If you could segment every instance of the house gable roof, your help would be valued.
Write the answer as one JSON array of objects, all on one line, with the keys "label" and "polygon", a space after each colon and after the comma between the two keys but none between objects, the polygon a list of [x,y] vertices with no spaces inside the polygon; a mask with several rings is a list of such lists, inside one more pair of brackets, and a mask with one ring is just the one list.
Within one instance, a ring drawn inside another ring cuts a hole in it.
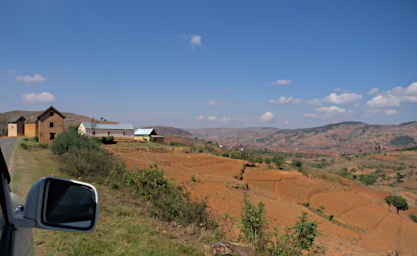
[{"label": "house gable roof", "polygon": [[51,106],[43,112],[37,116],[37,120],[39,120],[50,111],[52,110],[53,111],[59,115],[64,119],[65,119],[65,116],[61,113],[55,108],[52,106]]}]

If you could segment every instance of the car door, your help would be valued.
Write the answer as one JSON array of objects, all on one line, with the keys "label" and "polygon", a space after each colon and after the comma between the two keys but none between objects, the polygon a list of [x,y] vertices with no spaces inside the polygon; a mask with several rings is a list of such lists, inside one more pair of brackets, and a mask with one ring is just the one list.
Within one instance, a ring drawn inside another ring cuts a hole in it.
[{"label": "car door", "polygon": [[16,228],[13,221],[18,217],[23,218],[23,210],[22,206],[24,205],[22,200],[18,196],[11,192],[9,187],[10,177],[7,166],[0,148],[0,232],[1,230],[0,239],[0,251],[2,256],[29,256],[33,254],[32,228]]}]

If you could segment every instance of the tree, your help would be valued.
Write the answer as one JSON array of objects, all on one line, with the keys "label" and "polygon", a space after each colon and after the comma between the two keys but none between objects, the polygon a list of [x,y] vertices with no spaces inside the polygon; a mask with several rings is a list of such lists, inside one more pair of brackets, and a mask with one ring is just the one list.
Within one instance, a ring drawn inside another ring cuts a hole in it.
[{"label": "tree", "polygon": [[406,211],[404,210],[408,210],[408,204],[406,199],[401,196],[390,195],[390,196],[385,197],[385,201],[388,205],[389,206],[393,205],[396,209],[397,211],[397,213],[398,215],[400,210]]},{"label": "tree", "polygon": [[241,233],[246,241],[250,242],[256,250],[262,250],[265,243],[266,233],[268,225],[268,222],[266,218],[266,214],[264,204],[263,202],[259,202],[257,208],[255,205],[251,204],[245,193],[244,196],[244,204],[241,213]]}]

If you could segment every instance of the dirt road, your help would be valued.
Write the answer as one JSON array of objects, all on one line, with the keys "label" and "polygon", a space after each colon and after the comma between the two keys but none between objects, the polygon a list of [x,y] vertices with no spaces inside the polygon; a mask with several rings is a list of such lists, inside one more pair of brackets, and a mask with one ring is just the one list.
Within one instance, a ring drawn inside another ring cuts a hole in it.
[{"label": "dirt road", "polygon": [[7,164],[10,172],[10,162],[13,150],[18,140],[17,138],[1,138],[0,141],[0,146]]}]

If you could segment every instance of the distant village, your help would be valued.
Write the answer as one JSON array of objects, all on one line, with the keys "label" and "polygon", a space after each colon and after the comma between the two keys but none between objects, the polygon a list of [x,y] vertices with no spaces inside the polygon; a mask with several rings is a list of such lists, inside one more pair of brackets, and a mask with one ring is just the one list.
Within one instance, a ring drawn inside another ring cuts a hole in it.
[{"label": "distant village", "polygon": [[[52,106],[51,106],[36,117],[26,118],[22,116],[17,116],[8,120],[8,137],[17,137],[21,136],[28,137],[37,137],[39,142],[43,144],[51,144],[58,134],[66,129],[64,122],[65,117],[62,113]],[[114,124],[104,123],[93,119],[89,121],[82,121],[78,126],[78,133],[82,135],[100,137],[107,137],[111,136],[115,138],[121,138],[134,140],[142,142],[162,142],[165,138],[158,134],[154,128],[135,128],[133,124],[124,124],[118,123]]]}]

